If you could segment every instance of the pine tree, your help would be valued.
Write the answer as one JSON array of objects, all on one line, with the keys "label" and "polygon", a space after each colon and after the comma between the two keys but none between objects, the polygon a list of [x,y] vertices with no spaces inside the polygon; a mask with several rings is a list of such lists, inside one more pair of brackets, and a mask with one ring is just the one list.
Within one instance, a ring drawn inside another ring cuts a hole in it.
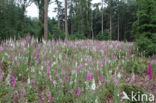
[{"label": "pine tree", "polygon": [[133,30],[132,32],[136,40],[136,45],[140,51],[144,51],[146,55],[151,55],[156,54],[156,38],[155,40],[156,36],[156,12],[153,10],[155,10],[155,6],[156,6],[154,2],[154,0],[142,0],[139,5],[139,11],[137,13],[137,18],[138,18],[136,22],[133,25]]}]

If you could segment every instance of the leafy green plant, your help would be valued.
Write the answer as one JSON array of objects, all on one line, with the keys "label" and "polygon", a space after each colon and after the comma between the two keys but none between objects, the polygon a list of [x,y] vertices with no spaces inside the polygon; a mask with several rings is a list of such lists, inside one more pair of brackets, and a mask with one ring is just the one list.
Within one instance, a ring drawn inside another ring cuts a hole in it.
[{"label": "leafy green plant", "polygon": [[86,37],[84,35],[77,33],[73,34],[70,34],[69,36],[69,40],[77,40],[82,39],[86,39]]},{"label": "leafy green plant", "polygon": [[98,40],[110,40],[109,31],[107,28],[105,31],[104,29],[104,34],[103,34],[100,32],[97,34],[95,38]]},{"label": "leafy green plant", "polygon": [[[132,94],[133,91],[135,95],[136,93],[136,98],[138,98],[138,96],[145,93],[145,90],[144,89],[134,85],[128,84],[121,84],[120,87],[120,89],[126,93],[131,100],[132,96],[131,98]],[[140,101],[135,101],[127,100],[127,102],[125,103],[143,103]]]},{"label": "leafy green plant", "polygon": [[[9,87],[9,86],[2,82],[0,82],[0,103],[9,102],[10,101],[11,103],[11,97],[12,99],[11,92],[13,91],[12,88]],[[9,101],[8,102],[8,100],[9,100]]]},{"label": "leafy green plant", "polygon": [[140,8],[140,11],[137,12],[137,18],[138,18],[136,22],[133,24],[133,28],[132,32],[136,40],[136,47],[140,50],[138,51],[145,52],[146,57],[147,56],[150,56],[154,54],[156,54],[156,38],[155,40],[156,33],[155,35],[156,31],[156,14],[154,10],[155,5],[154,0],[143,0],[138,4]]}]

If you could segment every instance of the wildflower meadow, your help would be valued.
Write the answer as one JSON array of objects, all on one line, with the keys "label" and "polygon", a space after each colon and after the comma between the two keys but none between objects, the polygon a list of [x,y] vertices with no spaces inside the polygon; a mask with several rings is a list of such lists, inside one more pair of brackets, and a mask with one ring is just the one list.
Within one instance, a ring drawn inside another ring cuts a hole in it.
[{"label": "wildflower meadow", "polygon": [[[156,94],[156,80],[155,76],[156,72],[156,57],[154,56],[150,58],[145,57],[143,53],[139,53],[134,47],[134,42],[105,41],[82,40],[70,41],[55,40],[38,42],[38,39],[33,38],[28,35],[26,38],[14,41],[10,39],[4,42],[0,45],[0,103],[149,103],[153,98]],[[147,101],[143,102],[138,100],[136,101],[122,99],[123,95],[123,91],[129,96],[129,92],[133,91],[138,94],[135,94],[138,96],[144,93],[152,94],[152,96],[149,95]],[[156,103],[154,100],[151,103]]]}]

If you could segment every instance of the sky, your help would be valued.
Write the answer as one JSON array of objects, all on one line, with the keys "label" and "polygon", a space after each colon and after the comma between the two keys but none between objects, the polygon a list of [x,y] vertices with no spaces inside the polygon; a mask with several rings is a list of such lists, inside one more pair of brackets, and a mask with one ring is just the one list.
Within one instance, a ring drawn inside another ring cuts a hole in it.
[{"label": "sky", "polygon": [[[33,17],[31,18],[35,17],[38,17],[39,15],[39,11],[37,7],[33,2],[29,7],[27,7],[26,11],[26,15],[29,17]],[[55,6],[56,7],[55,3],[51,3],[48,8],[48,15],[50,18],[55,17],[56,17],[56,13],[54,11]],[[101,2],[101,0],[92,0],[92,3],[97,3]],[[59,1],[63,1],[65,0],[61,0]]]}]

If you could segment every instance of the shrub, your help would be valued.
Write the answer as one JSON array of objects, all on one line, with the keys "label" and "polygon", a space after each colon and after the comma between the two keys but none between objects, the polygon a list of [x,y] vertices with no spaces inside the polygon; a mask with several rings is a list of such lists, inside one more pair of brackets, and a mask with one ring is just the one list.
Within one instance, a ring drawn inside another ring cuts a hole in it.
[{"label": "shrub", "polygon": [[152,42],[153,41],[149,39],[143,36],[144,37],[140,37],[140,38],[136,40],[136,48],[140,49],[138,50],[143,52],[146,54],[144,55],[149,55],[156,54],[156,44]]},{"label": "shrub", "polygon": [[84,35],[77,33],[73,34],[70,34],[69,36],[69,40],[77,40],[82,39],[86,39],[86,37]]},{"label": "shrub", "polygon": [[104,33],[103,35],[100,31],[98,34],[99,35],[96,35],[95,39],[100,40],[110,40],[109,31],[107,28],[105,31],[104,29]]},{"label": "shrub", "polygon": [[[136,97],[137,99],[139,95],[144,94],[145,94],[145,93],[144,89],[141,88],[137,86],[128,84],[121,84],[120,87],[120,89],[126,93],[131,100],[132,96],[131,98],[132,95],[131,94],[133,90],[134,94],[136,94],[135,98]],[[135,101],[127,100],[126,103],[143,103],[141,101],[139,102],[140,101]]]},{"label": "shrub", "polygon": [[50,35],[48,36],[50,40],[52,38],[56,40],[56,39],[60,39],[64,40],[65,38],[65,32],[64,31],[59,29],[55,26],[54,27],[52,33],[53,31],[53,35],[48,34]]},{"label": "shrub", "polygon": [[136,40],[136,46],[139,50],[141,52],[145,52],[146,57],[147,56],[150,56],[154,54],[156,54],[156,18],[155,20],[156,16],[156,13],[154,11],[155,3],[154,5],[154,0],[142,0],[140,4],[139,3],[140,9],[141,10],[137,12],[137,16],[138,20],[133,24],[133,28],[132,32]]}]

